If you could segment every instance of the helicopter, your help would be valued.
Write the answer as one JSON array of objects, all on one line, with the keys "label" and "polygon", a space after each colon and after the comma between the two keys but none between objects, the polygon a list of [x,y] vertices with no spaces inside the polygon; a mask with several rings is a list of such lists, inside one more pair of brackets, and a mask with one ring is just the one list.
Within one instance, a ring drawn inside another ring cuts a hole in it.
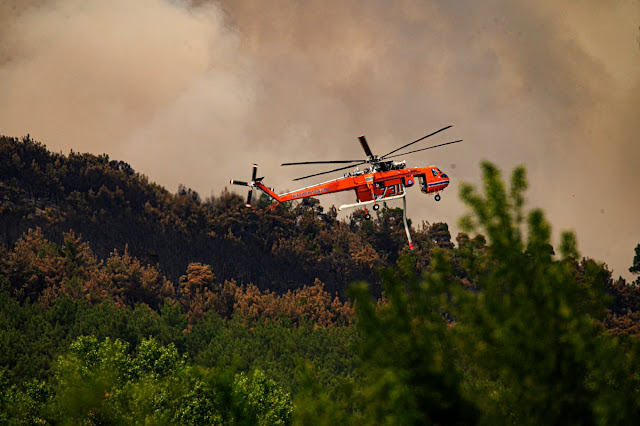
[{"label": "helicopter", "polygon": [[[450,178],[435,165],[407,168],[405,161],[394,161],[393,158],[443,146],[462,142],[462,139],[435,145],[403,153],[396,153],[453,126],[449,125],[380,156],[374,155],[364,135],[357,137],[367,157],[359,160],[310,161],[282,163],[281,166],[290,166],[324,164],[349,164],[346,166],[293,179],[297,181],[357,167],[352,171],[346,173],[341,177],[281,194],[277,194],[263,183],[264,177],[257,177],[257,164],[253,164],[252,176],[250,182],[231,180],[231,184],[249,187],[246,206],[250,208],[254,188],[258,189],[270,197],[274,208],[279,204],[284,202],[344,191],[354,190],[356,195],[356,203],[341,205],[337,210],[364,207],[365,219],[372,219],[367,207],[371,204],[374,211],[380,210],[380,203],[399,199],[403,199],[403,220],[410,250],[414,249],[406,217],[406,189],[417,184],[423,194],[434,195],[435,202],[441,199],[440,193],[450,184]],[[366,165],[361,171],[359,166]]]}]

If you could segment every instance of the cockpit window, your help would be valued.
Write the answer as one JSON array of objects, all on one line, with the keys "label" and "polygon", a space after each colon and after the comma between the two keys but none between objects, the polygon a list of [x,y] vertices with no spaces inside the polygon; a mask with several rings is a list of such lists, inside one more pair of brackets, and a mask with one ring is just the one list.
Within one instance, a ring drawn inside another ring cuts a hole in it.
[{"label": "cockpit window", "polygon": [[442,173],[441,178],[448,178],[448,176],[444,173]]},{"label": "cockpit window", "polygon": [[434,177],[437,177],[438,175],[437,170],[436,172],[436,168],[432,168],[431,170]]}]

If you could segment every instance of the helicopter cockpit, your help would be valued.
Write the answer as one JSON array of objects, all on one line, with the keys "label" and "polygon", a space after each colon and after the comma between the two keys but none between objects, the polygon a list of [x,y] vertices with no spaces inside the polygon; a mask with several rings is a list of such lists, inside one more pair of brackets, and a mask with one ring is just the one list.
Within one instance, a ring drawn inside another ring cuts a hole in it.
[{"label": "helicopter cockpit", "polygon": [[433,167],[432,166],[431,171],[434,177],[444,178],[448,178],[449,177],[438,168],[437,167]]},{"label": "helicopter cockpit", "polygon": [[[436,182],[441,181],[444,185],[448,184],[448,176],[437,167],[434,166],[429,168],[433,177],[437,178]],[[420,186],[421,192],[425,193],[429,193],[429,184],[428,180],[425,175],[419,175],[417,176]],[[433,187],[431,191],[437,190],[433,180],[432,181],[431,186]]]}]

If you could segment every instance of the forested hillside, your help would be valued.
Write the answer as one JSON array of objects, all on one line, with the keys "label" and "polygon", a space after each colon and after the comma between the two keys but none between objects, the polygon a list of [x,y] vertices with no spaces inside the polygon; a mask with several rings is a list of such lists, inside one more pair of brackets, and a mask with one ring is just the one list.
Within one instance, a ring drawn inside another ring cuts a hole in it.
[{"label": "forested hillside", "polygon": [[[337,220],[335,209],[325,211],[314,198],[268,211],[263,199],[247,210],[241,198],[226,191],[203,201],[195,191],[181,187],[176,195],[153,183],[123,162],[89,154],[53,154],[35,140],[1,137],[0,152],[0,424],[51,423],[309,424],[416,423],[635,423],[640,417],[640,277],[634,284],[614,279],[604,264],[580,256],[574,234],[563,233],[559,247],[551,246],[551,227],[541,210],[527,210],[523,200],[527,184],[524,169],[516,169],[507,186],[494,166],[484,163],[482,192],[464,184],[460,195],[469,207],[461,222],[467,231],[452,240],[446,223],[425,224],[412,230],[417,250],[407,251],[400,209],[382,208],[371,222],[356,213],[347,220]],[[640,275],[640,243],[630,272]]]},{"label": "forested hillside", "polygon": [[[218,279],[233,279],[243,283],[252,283],[261,288],[281,292],[321,280],[330,292],[343,291],[351,282],[359,280],[378,282],[376,268],[394,263],[406,244],[399,209],[383,209],[378,221],[364,223],[356,213],[349,222],[337,221],[335,208],[325,212],[317,200],[308,199],[296,205],[282,206],[273,212],[262,209],[244,209],[241,198],[224,190],[220,195],[203,200],[195,191],[181,187],[177,194],[173,194],[136,172],[126,163],[109,159],[107,155],[97,156],[72,152],[67,156],[49,152],[43,145],[28,138],[19,139],[0,138],[0,196],[2,200],[0,242],[9,247],[29,229],[40,227],[47,238],[61,244],[64,233],[72,230],[91,243],[92,250],[103,260],[115,249],[123,252],[127,244],[129,253],[144,263],[154,265],[171,280],[177,281],[191,261],[209,264]],[[425,250],[434,244],[449,244],[450,237],[446,225],[437,224],[420,229],[415,237]]]}]

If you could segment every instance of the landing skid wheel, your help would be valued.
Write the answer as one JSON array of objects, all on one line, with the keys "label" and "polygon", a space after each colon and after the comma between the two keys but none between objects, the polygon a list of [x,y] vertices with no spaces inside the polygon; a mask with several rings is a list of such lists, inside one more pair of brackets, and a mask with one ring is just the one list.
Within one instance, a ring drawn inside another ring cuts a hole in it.
[{"label": "landing skid wheel", "polygon": [[373,208],[374,211],[378,211],[380,209],[380,205],[378,204],[374,204],[372,208]]},{"label": "landing skid wheel", "polygon": [[364,206],[363,210],[365,214],[364,217],[364,219],[368,221],[369,219],[370,221],[372,217],[371,216],[367,208],[365,207]]},{"label": "landing skid wheel", "polygon": [[439,194],[436,194],[434,198],[436,202],[437,201],[440,201],[441,197]]}]

